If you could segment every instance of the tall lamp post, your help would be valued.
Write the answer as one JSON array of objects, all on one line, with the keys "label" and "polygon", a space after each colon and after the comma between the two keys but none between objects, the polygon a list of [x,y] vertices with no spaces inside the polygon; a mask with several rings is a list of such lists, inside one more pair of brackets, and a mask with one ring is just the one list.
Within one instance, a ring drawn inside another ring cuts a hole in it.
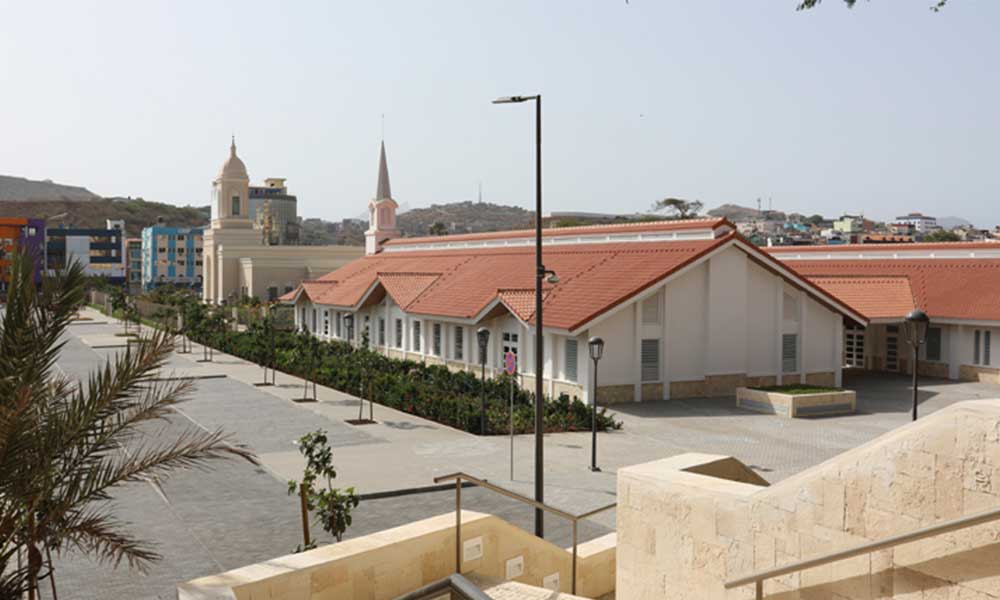
[{"label": "tall lamp post", "polygon": [[601,471],[596,462],[597,449],[597,432],[596,425],[597,403],[597,384],[598,380],[597,376],[598,362],[602,358],[604,346],[604,340],[599,337],[591,337],[588,343],[590,357],[593,362],[593,385],[591,397],[592,413],[592,441],[591,464],[590,469],[593,473]]},{"label": "tall lamp post", "polygon": [[479,353],[479,357],[481,365],[481,425],[480,429],[481,435],[486,435],[486,398],[485,375],[485,370],[487,359],[487,351],[490,332],[488,328],[482,327],[477,330],[477,336]]},{"label": "tall lamp post", "polygon": [[[535,452],[535,500],[542,504],[544,495],[544,474],[543,463],[544,453],[543,438],[544,426],[543,385],[544,363],[542,295],[542,287],[546,272],[542,259],[542,182],[541,149],[542,130],[541,121],[541,95],[504,97],[493,100],[494,104],[520,103],[532,100],[536,103],[536,190],[535,223],[536,292],[535,303]],[[535,508],[535,536],[544,538],[544,512],[539,508]]]},{"label": "tall lamp post", "polygon": [[912,345],[912,385],[913,389],[912,406],[912,420],[917,421],[918,405],[918,367],[919,347],[926,342],[929,319],[928,315],[923,311],[919,309],[915,309],[908,314],[905,319],[905,328],[908,342]]}]

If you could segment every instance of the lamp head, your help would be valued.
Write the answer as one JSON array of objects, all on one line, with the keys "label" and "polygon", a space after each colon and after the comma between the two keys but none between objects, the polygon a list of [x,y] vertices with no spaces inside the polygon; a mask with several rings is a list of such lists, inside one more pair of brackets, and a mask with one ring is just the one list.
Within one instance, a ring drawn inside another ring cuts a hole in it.
[{"label": "lamp head", "polygon": [[602,358],[604,346],[604,341],[601,337],[590,337],[588,343],[591,360],[597,361]]},{"label": "lamp head", "polygon": [[494,104],[520,103],[530,99],[529,97],[519,96],[509,96],[507,97],[500,97],[491,102]]},{"label": "lamp head", "polygon": [[905,319],[907,335],[911,344],[920,345],[926,342],[927,331],[930,319],[926,313],[919,309],[915,309],[908,314]]}]

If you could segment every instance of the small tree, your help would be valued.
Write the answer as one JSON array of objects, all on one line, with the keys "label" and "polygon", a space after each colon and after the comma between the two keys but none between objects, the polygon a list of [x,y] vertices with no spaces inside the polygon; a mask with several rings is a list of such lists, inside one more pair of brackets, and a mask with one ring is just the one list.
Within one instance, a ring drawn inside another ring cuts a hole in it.
[{"label": "small tree", "polygon": [[429,234],[433,236],[442,236],[448,234],[448,230],[447,225],[443,222],[439,221],[432,224],[429,229]]},{"label": "small tree", "polygon": [[[332,482],[336,477],[336,471],[332,462],[332,450],[325,430],[320,429],[303,435],[298,441],[300,453],[307,459],[301,482],[288,480],[288,495],[299,493],[305,497],[304,519],[308,518],[308,512],[315,512],[322,528],[340,542],[344,533],[352,523],[352,510],[358,506],[360,499],[354,492],[354,488],[339,489],[332,486]],[[315,542],[307,537],[295,551],[301,551],[315,547]]]},{"label": "small tree", "polygon": [[111,293],[111,301],[112,313],[117,312],[121,313],[124,333],[128,333],[128,327],[129,321],[128,314],[129,298],[121,288],[114,288]]},{"label": "small tree", "polygon": [[704,206],[702,202],[697,200],[693,201],[689,201],[677,198],[666,198],[656,202],[653,207],[653,210],[658,212],[663,211],[668,211],[673,218],[684,219],[696,217],[698,213]]}]

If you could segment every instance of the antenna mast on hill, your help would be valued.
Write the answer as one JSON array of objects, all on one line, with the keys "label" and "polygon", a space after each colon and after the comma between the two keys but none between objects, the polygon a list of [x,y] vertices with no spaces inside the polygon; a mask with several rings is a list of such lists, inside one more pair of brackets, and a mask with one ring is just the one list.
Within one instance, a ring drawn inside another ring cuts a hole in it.
[{"label": "antenna mast on hill", "polygon": [[482,203],[483,202],[482,195],[482,182],[481,179],[478,183],[478,203]]}]

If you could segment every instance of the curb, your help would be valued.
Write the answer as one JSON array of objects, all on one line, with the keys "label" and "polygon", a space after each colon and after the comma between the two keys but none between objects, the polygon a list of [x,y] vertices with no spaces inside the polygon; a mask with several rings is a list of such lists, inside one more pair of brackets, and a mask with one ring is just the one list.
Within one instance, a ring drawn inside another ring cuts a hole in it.
[{"label": "curb", "polygon": [[223,379],[228,378],[228,375],[222,374],[209,374],[207,375],[179,376],[175,377],[155,378],[148,380],[151,381],[157,382],[170,381],[195,380]]},{"label": "curb", "polygon": [[[456,489],[454,484],[436,484],[434,485],[415,487],[364,494],[359,494],[360,500],[373,500],[425,493],[452,490]],[[463,482],[461,488],[477,487],[475,483],[469,482]]]}]

